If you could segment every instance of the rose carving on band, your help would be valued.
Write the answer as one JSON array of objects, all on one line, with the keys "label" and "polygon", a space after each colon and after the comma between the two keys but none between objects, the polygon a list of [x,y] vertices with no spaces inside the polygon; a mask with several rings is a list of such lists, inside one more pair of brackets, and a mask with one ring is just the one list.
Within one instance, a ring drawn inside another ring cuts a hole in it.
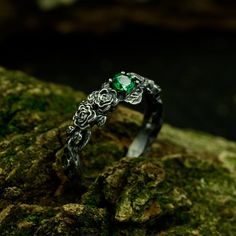
[{"label": "rose carving on band", "polygon": [[116,105],[118,102],[117,98],[116,91],[111,89],[103,88],[103,89],[99,91],[97,99],[96,98],[95,102],[99,107],[99,111],[103,112],[108,111],[111,107],[112,106]]},{"label": "rose carving on band", "polygon": [[112,106],[116,106],[118,103],[117,94],[115,90],[107,88],[104,88],[99,91],[96,91],[92,93],[88,96],[88,100],[91,104],[95,104],[98,106],[98,110],[97,111],[103,114],[105,112],[109,111],[111,107]]},{"label": "rose carving on band", "polygon": [[92,107],[92,105],[90,103],[84,102],[79,106],[78,110],[75,114],[73,118],[74,124],[74,125],[79,127],[80,129],[84,129],[88,127],[90,123],[96,119],[96,113]]}]

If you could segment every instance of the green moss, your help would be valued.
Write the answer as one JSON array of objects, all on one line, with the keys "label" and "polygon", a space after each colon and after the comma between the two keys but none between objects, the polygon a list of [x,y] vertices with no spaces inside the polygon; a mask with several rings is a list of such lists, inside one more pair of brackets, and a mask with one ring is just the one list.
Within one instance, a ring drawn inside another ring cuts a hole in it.
[{"label": "green moss", "polygon": [[[230,194],[236,190],[236,186],[235,182],[225,169],[213,163],[205,161],[199,160],[195,157],[187,157],[185,158],[178,158],[164,161],[165,170],[168,174],[166,181],[170,183],[163,182],[161,188],[166,188],[166,186],[179,186],[186,191],[188,197],[192,203],[189,213],[187,224],[192,231],[196,228],[198,228],[199,233],[203,235],[212,235],[213,233],[226,235],[230,235],[230,232],[234,232],[236,221],[235,217],[222,231],[220,222],[226,219],[220,215],[223,211],[229,207],[225,202]],[[181,214],[175,215],[176,219],[181,219],[182,212]],[[158,200],[163,204],[166,202],[161,199]],[[188,235],[187,231],[186,233],[182,235]]]},{"label": "green moss", "polygon": [[26,221],[34,223],[38,223],[39,219],[37,215],[28,215],[25,219]]},{"label": "green moss", "polygon": [[13,207],[10,211],[9,214],[0,225],[0,229],[1,235],[14,235],[15,236],[33,235],[38,226],[40,225],[42,220],[46,220],[56,215],[57,211],[51,208],[38,207],[35,205],[31,206],[22,204],[23,205],[18,205]]},{"label": "green moss", "polygon": [[5,153],[1,155],[0,164],[3,166],[7,166],[5,167],[11,166],[16,163],[15,162],[15,161],[17,157],[16,152],[16,151],[12,149],[8,149]]},{"label": "green moss", "polygon": [[45,211],[33,214],[26,215],[26,217],[24,219],[29,222],[31,222],[35,224],[39,224],[42,220],[45,220],[52,217],[56,215],[57,212],[55,210],[51,209],[48,209]]},{"label": "green moss", "polygon": [[[218,164],[208,160],[202,160],[194,156],[170,156],[163,159],[161,163],[152,158],[148,161],[139,158],[133,159],[124,159],[118,164],[109,169],[102,175],[97,180],[83,197],[83,203],[95,206],[109,205],[113,209],[115,209],[115,220],[114,225],[122,221],[121,228],[127,227],[125,231],[127,235],[132,235],[133,228],[130,226],[135,223],[147,223],[148,232],[157,233],[164,232],[168,235],[193,235],[197,232],[202,235],[230,235],[235,231],[236,219],[234,205],[236,198],[234,197],[229,202],[229,198],[236,189],[236,184],[233,178],[229,174],[224,167],[219,167]],[[230,219],[226,221],[226,216]]]},{"label": "green moss", "polygon": [[84,153],[84,160],[86,164],[87,160],[89,162],[89,166],[86,168],[91,168],[95,170],[96,169],[101,171],[102,170],[107,166],[111,164],[116,160],[117,160],[123,156],[124,152],[121,147],[116,143],[112,141],[107,141],[105,142],[99,142],[92,144],[88,144],[86,148],[87,149]]},{"label": "green moss", "polygon": [[74,94],[70,88],[61,86],[56,86],[51,84],[47,85],[45,83],[37,81],[36,79],[29,77],[20,72],[11,72],[1,69],[0,80],[1,87],[0,88],[1,95],[0,96],[0,138],[12,133],[22,133],[26,131],[28,132],[32,129],[43,124],[52,122],[52,125],[48,125],[47,129],[60,124],[64,120],[72,116],[72,114],[76,109],[80,101],[84,98],[84,94],[80,93]]}]

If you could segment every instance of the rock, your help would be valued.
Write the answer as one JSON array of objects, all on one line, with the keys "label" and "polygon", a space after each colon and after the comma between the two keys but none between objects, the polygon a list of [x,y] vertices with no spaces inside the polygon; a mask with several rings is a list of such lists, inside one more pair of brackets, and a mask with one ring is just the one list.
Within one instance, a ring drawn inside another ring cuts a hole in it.
[{"label": "rock", "polygon": [[139,236],[158,235],[233,235],[236,231],[236,180],[236,144],[219,137],[195,131],[178,129],[165,124],[159,136],[155,141],[150,152],[145,156],[137,158],[129,158],[125,157],[126,150],[141,123],[142,114],[120,105],[116,111],[110,114],[107,125],[101,128],[94,127],[92,137],[89,143],[81,153],[81,160],[84,172],[83,186],[73,188],[64,174],[60,160],[64,154],[63,149],[66,139],[66,130],[79,103],[85,97],[85,93],[74,91],[69,87],[42,82],[20,72],[7,71],[1,67],[0,72],[0,229],[1,235],[131,235]]}]

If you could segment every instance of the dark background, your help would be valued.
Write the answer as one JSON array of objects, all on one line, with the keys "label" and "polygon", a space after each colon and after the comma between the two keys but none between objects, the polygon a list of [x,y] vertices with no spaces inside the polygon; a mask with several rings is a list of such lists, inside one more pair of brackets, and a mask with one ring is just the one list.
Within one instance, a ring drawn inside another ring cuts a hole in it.
[{"label": "dark background", "polygon": [[102,1],[48,0],[28,1],[0,0],[0,65],[12,69],[19,69],[31,74],[43,80],[66,84],[88,93],[99,88],[102,82],[122,70],[135,72],[154,80],[162,87],[165,112],[165,121],[176,126],[197,129],[226,137],[232,140],[236,140],[236,88],[236,4],[231,0],[192,0],[180,1],[176,0],[144,1]]}]

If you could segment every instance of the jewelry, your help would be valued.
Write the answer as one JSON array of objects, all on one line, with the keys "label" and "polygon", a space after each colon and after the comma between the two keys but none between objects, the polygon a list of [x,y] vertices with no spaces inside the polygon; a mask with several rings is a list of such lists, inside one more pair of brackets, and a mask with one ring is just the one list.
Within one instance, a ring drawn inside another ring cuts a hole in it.
[{"label": "jewelry", "polygon": [[160,95],[161,90],[159,86],[154,83],[155,82],[135,73],[129,73],[121,72],[103,84],[100,90],[92,92],[87,98],[88,99],[82,101],[73,117],[73,121],[74,125],[68,128],[68,139],[66,147],[67,155],[64,157],[63,164],[67,175],[72,178],[80,173],[80,163],[79,152],[85,147],[89,140],[91,135],[91,129],[93,125],[101,126],[105,124],[107,118],[107,114],[114,110],[120,102],[126,102],[134,105],[141,102],[143,95],[145,96],[147,103],[147,107],[141,128],[139,132],[129,147],[126,157],[137,157],[143,155],[149,150],[151,145],[161,128],[162,124],[162,102]]}]

